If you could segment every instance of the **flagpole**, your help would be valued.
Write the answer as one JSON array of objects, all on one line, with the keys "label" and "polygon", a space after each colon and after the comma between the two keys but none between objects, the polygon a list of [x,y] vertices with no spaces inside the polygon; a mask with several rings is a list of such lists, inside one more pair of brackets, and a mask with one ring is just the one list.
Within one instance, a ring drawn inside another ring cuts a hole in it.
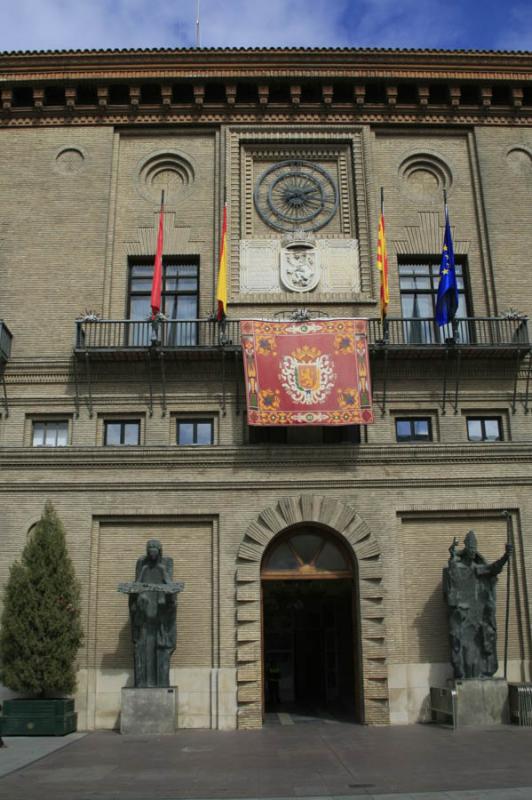
[{"label": "flagpole", "polygon": [[[507,575],[506,598],[505,621],[504,654],[504,679],[507,679],[508,653],[509,627],[510,599],[511,577],[511,557],[509,555],[507,565]],[[506,510],[501,513],[506,518],[507,526],[507,545],[513,545],[513,525],[511,513],[507,510]]]},{"label": "flagpole", "polygon": [[[389,331],[387,314],[384,310],[384,308],[381,304],[381,314],[383,330],[383,339],[385,343],[389,341]],[[380,205],[381,219],[384,219],[384,190],[381,185],[380,192]],[[384,273],[381,278],[381,281],[384,281]],[[384,269],[384,263],[383,265],[383,271]]]},{"label": "flagpole", "polygon": [[200,0],[196,0],[196,10],[195,33],[195,44],[196,48],[200,48]]},{"label": "flagpole", "polygon": [[[156,253],[152,286],[152,308],[151,323],[152,327],[151,344],[155,346],[160,344],[160,320],[162,297],[162,287],[163,277],[162,273],[163,243],[163,235],[164,221],[163,217],[164,211],[164,201],[165,193],[163,189],[161,192],[161,201]],[[156,314],[153,307],[154,297],[154,291],[156,291],[159,307]],[[157,270],[159,260],[160,276],[157,274]],[[157,288],[155,286],[155,280],[159,281]]]},{"label": "flagpole", "polygon": [[[451,321],[451,331],[452,335],[450,340],[445,340],[454,345],[456,341],[457,337],[458,324],[454,315]],[[443,187],[444,211],[444,218],[445,230],[447,225],[448,219],[447,189]]]}]

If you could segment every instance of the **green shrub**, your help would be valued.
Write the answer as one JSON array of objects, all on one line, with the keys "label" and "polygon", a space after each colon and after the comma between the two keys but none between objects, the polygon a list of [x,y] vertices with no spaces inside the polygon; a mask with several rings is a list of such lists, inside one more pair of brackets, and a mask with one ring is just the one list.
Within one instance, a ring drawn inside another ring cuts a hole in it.
[{"label": "green shrub", "polygon": [[22,554],[21,561],[13,563],[5,592],[0,631],[0,681],[14,691],[40,697],[73,693],[76,685],[75,659],[83,638],[80,618],[80,587],[75,575],[73,565],[67,551],[63,526],[51,504],[47,502],[43,515],[33,530]]}]

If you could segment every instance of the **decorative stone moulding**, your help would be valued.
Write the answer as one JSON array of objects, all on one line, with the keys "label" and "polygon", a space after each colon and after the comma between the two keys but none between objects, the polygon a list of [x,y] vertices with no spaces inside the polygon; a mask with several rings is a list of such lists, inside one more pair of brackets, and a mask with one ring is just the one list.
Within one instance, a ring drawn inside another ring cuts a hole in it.
[{"label": "decorative stone moulding", "polygon": [[416,202],[441,203],[443,190],[449,191],[453,182],[452,172],[448,164],[438,155],[426,151],[409,155],[401,163],[398,171],[405,190],[409,197]]},{"label": "decorative stone moulding", "polygon": [[72,175],[81,172],[85,165],[86,158],[84,150],[77,146],[64,146],[57,151],[55,155],[53,165],[55,171],[62,175]]},{"label": "decorative stone moulding", "polygon": [[139,170],[139,185],[142,196],[151,202],[160,202],[161,191],[165,191],[165,203],[171,205],[183,199],[187,196],[195,181],[195,170],[191,159],[186,155],[177,151],[162,151],[149,155],[141,164]]},{"label": "decorative stone moulding", "polygon": [[261,607],[261,563],[267,547],[276,536],[291,527],[311,523],[321,525],[336,533],[352,555],[356,570],[359,608],[358,643],[364,705],[363,714],[365,722],[371,724],[389,724],[389,710],[386,622],[383,562],[379,543],[372,531],[352,506],[330,497],[310,494],[280,498],[276,504],[265,509],[251,522],[239,547],[236,576],[237,618],[237,722],[239,729],[260,727],[262,722]]}]

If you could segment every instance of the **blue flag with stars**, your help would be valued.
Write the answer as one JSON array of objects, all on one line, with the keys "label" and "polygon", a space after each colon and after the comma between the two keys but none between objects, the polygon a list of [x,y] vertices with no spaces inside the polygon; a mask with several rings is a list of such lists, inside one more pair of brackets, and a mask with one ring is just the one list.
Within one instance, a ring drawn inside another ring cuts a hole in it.
[{"label": "blue flag with stars", "polygon": [[454,251],[448,213],[446,205],[445,210],[445,230],[441,262],[439,276],[439,281],[436,306],[436,321],[439,326],[445,325],[453,321],[458,308],[458,291],[456,279],[455,266]]}]

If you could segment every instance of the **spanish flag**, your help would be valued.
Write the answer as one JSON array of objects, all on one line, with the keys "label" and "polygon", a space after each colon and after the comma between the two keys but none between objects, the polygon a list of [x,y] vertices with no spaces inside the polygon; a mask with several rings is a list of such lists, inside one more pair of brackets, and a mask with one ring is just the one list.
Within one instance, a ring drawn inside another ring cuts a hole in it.
[{"label": "spanish flag", "polygon": [[383,207],[382,194],[381,196],[381,210],[379,222],[377,253],[377,267],[380,272],[380,308],[382,321],[386,317],[389,300],[388,267],[388,259],[385,235],[385,228]]},{"label": "spanish flag", "polygon": [[223,321],[226,315],[227,305],[227,203],[224,203],[223,218],[221,237],[220,257],[219,266],[217,288],[217,311],[216,313],[218,321]]}]

